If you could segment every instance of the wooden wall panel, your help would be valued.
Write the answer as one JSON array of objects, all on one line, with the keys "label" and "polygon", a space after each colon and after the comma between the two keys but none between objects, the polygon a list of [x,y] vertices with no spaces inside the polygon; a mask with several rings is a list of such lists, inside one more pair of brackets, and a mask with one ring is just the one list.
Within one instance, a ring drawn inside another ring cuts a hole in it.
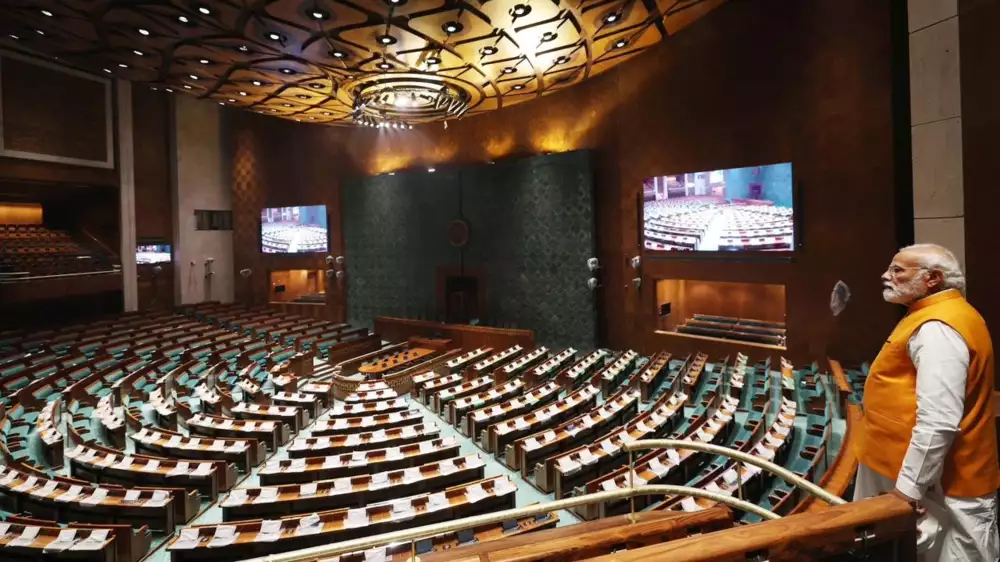
[{"label": "wooden wall panel", "polygon": [[106,80],[95,80],[15,57],[5,56],[0,61],[0,86],[2,90],[3,148],[7,150],[71,159],[99,162],[111,161],[113,156],[109,152],[108,103],[109,85]]},{"label": "wooden wall panel", "polygon": [[171,190],[170,133],[171,122],[169,93],[156,91],[143,87],[132,87],[135,188],[135,220],[137,237],[159,239],[172,244]]},{"label": "wooden wall panel", "polygon": [[43,221],[43,210],[41,204],[35,203],[9,203],[0,203],[0,224],[41,224]]},{"label": "wooden wall panel", "polygon": [[962,141],[964,175],[965,249],[969,298],[994,330],[1000,327],[1000,299],[996,298],[997,281],[1000,277],[1000,262],[997,258],[996,216],[1000,205],[1000,190],[996,184],[1000,174],[1000,161],[997,157],[997,137],[1000,132],[1000,75],[997,71],[1000,66],[1000,35],[996,32],[1000,24],[1000,0],[960,0],[959,5],[960,49],[963,55],[961,63]]},{"label": "wooden wall panel", "polygon": [[656,281],[656,310],[662,303],[670,302],[672,306],[671,314],[666,318],[667,322],[660,321],[659,326],[663,329],[671,329],[696,314],[703,314],[781,322],[786,322],[786,304],[785,287],[781,285],[725,282],[711,282],[672,279]]},{"label": "wooden wall panel", "polygon": [[[664,346],[656,333],[655,278],[675,278],[778,284],[786,286],[790,357],[799,363],[827,353],[833,343],[847,362],[872,359],[899,316],[899,310],[882,302],[878,278],[899,243],[896,224],[913,216],[897,216],[895,193],[891,21],[890,4],[863,0],[821,0],[794,3],[762,0],[726,4],[672,39],[595,78],[559,93],[442,127],[429,125],[409,131],[317,128],[244,113],[232,114],[237,268],[287,261],[259,255],[256,216],[261,206],[335,201],[338,182],[350,176],[453,163],[484,162],[512,155],[589,148],[595,150],[598,257],[603,261],[600,315],[603,344],[616,348],[632,347],[647,353]],[[653,175],[791,161],[802,198],[800,205],[804,249],[791,260],[756,261],[644,260],[642,289],[638,291],[628,282],[635,273],[626,263],[639,249],[638,198],[643,179]],[[828,311],[829,293],[837,279],[849,283],[854,294],[849,312],[834,320]],[[267,277],[258,277],[253,291],[262,300]],[[309,267],[308,258],[288,258],[291,267]],[[334,207],[330,216],[335,232],[339,221]]]}]

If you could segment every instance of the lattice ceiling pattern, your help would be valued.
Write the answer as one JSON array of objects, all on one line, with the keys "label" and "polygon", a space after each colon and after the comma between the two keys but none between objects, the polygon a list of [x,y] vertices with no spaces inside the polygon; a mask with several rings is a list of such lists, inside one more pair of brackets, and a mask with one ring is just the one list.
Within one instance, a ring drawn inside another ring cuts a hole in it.
[{"label": "lattice ceiling pattern", "polygon": [[3,0],[0,4],[0,30],[5,44],[59,58],[61,62],[141,83],[279,117],[330,124],[407,125],[465,117],[511,105],[570,86],[626,60],[705,15],[726,0],[141,0]]}]

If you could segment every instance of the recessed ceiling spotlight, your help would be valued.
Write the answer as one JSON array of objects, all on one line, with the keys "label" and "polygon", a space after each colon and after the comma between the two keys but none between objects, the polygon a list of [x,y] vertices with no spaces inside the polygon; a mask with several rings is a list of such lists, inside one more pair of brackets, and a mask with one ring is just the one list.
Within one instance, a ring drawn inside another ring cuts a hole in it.
[{"label": "recessed ceiling spotlight", "polygon": [[190,85],[184,84],[183,87],[185,89],[191,89],[192,87]]},{"label": "recessed ceiling spotlight", "polygon": [[248,93],[244,91],[240,91],[239,94],[239,95],[243,96],[247,96],[248,94]]},{"label": "recessed ceiling spotlight", "polygon": [[125,63],[120,63],[117,65],[121,68],[128,68],[128,65]]},{"label": "recessed ceiling spotlight", "polygon": [[385,0],[386,2],[387,3],[393,6],[400,6],[406,4],[407,0]]},{"label": "recessed ceiling spotlight", "polygon": [[42,30],[38,29],[35,30],[37,34],[44,36],[45,34]]},{"label": "recessed ceiling spotlight", "polygon": [[613,23],[619,20],[620,16],[620,14],[616,13],[613,12],[605,16],[604,21],[604,23],[609,24]]},{"label": "recessed ceiling spotlight", "polygon": [[230,98],[228,101],[231,103],[235,103],[237,101],[234,99]]},{"label": "recessed ceiling spotlight", "polygon": [[211,61],[207,59],[200,59],[199,62],[204,65],[211,64]]},{"label": "recessed ceiling spotlight", "polygon": [[322,89],[323,87],[324,86],[320,83],[313,83],[308,86],[314,89]]},{"label": "recessed ceiling spotlight", "polygon": [[388,175],[390,176],[394,176],[395,174],[395,172],[389,172]]},{"label": "recessed ceiling spotlight", "polygon": [[311,120],[315,120],[315,117],[311,116],[308,118]]},{"label": "recessed ceiling spotlight", "polygon": [[138,33],[144,36],[149,36],[150,34],[151,33],[147,30],[142,28],[138,28]]},{"label": "recessed ceiling spotlight", "polygon": [[165,88],[165,91],[169,93],[173,93],[173,90],[170,88]]},{"label": "recessed ceiling spotlight", "polygon": [[524,4],[516,4],[510,11],[510,15],[517,17],[522,17],[528,15],[531,11],[531,6]]},{"label": "recessed ceiling spotlight", "polygon": [[42,8],[41,13],[44,15],[48,17],[53,17],[54,14],[51,11],[43,9]]},{"label": "recessed ceiling spotlight", "polygon": [[441,59],[437,57],[430,57],[425,60],[426,64],[431,66],[438,65],[441,63]]},{"label": "recessed ceiling spotlight", "polygon": [[555,60],[555,64],[564,64],[570,61],[570,57],[563,55],[564,56],[560,56],[556,59]]},{"label": "recessed ceiling spotlight", "polygon": [[218,102],[220,106],[221,105],[225,105],[225,102]]},{"label": "recessed ceiling spotlight", "polygon": [[377,65],[380,69],[387,70],[392,68],[391,64],[387,62],[383,62]]},{"label": "recessed ceiling spotlight", "polygon": [[280,70],[283,74],[290,75],[295,74],[295,70],[294,70],[290,68],[281,68]]},{"label": "recessed ceiling spotlight", "polygon": [[107,68],[103,68],[103,71],[107,73],[111,73],[112,72],[111,70]]},{"label": "recessed ceiling spotlight", "polygon": [[333,114],[330,112],[323,112],[323,115],[326,116],[330,116]]},{"label": "recessed ceiling spotlight", "polygon": [[411,123],[409,126],[408,124],[408,129],[412,130],[413,129],[413,125]]},{"label": "recessed ceiling spotlight", "polygon": [[618,49],[623,48],[628,45],[628,41],[625,39],[619,39],[613,44],[613,48]]},{"label": "recessed ceiling spotlight", "polygon": [[309,16],[313,19],[318,20],[325,20],[329,17],[328,13],[318,8],[314,8],[309,12]]},{"label": "recessed ceiling spotlight", "polygon": [[460,22],[454,21],[450,21],[442,24],[442,30],[449,34],[454,33],[461,31],[464,27]]},{"label": "recessed ceiling spotlight", "polygon": [[481,54],[487,56],[492,55],[497,53],[498,51],[497,47],[493,46],[488,46],[484,47],[480,50]]},{"label": "recessed ceiling spotlight", "polygon": [[197,80],[200,78],[197,75],[191,74],[188,76],[193,80]]},{"label": "recessed ceiling spotlight", "polygon": [[186,24],[190,23],[190,19],[186,16],[182,15],[179,15],[177,19],[182,23]]},{"label": "recessed ceiling spotlight", "polygon": [[258,80],[253,80],[252,83],[253,85],[258,86],[262,86],[263,84],[264,83]]},{"label": "recessed ceiling spotlight", "polygon": [[241,52],[247,52],[249,51],[249,47],[247,45],[243,44],[238,47],[238,50]]},{"label": "recessed ceiling spotlight", "polygon": [[548,42],[553,40],[557,38],[558,35],[554,32],[549,31],[542,34],[541,40],[544,42]]},{"label": "recessed ceiling spotlight", "polygon": [[432,173],[436,171],[435,168],[431,167],[430,167],[426,170],[430,173]]},{"label": "recessed ceiling spotlight", "polygon": [[267,34],[267,38],[273,41],[283,41],[284,37],[280,34],[275,32],[270,32]]},{"label": "recessed ceiling spotlight", "polygon": [[279,110],[275,109],[273,109],[273,108],[268,111],[272,112],[276,112]]},{"label": "recessed ceiling spotlight", "polygon": [[339,50],[331,50],[329,53],[332,57],[340,59],[346,58],[347,56],[348,55],[344,52]]},{"label": "recessed ceiling spotlight", "polygon": [[516,72],[516,68],[512,67],[507,67],[502,70],[503,75],[504,74],[510,74]]},{"label": "recessed ceiling spotlight", "polygon": [[519,84],[512,86],[512,89],[516,90],[520,90],[524,88],[524,85],[520,84]]},{"label": "recessed ceiling spotlight", "polygon": [[311,96],[302,94],[300,94],[296,96],[300,99],[306,100],[311,99]]},{"label": "recessed ceiling spotlight", "polygon": [[15,40],[19,40],[19,36],[18,36],[15,34],[9,34],[9,38],[10,37]]},{"label": "recessed ceiling spotlight", "polygon": [[292,105],[288,103],[283,103],[285,104],[281,104],[285,107],[290,107],[288,108],[292,107]]},{"label": "recessed ceiling spotlight", "polygon": [[396,43],[397,39],[391,35],[387,34],[383,34],[385,35],[380,35],[375,38],[380,44],[385,45],[391,45]]},{"label": "recessed ceiling spotlight", "polygon": [[138,50],[133,50],[133,53],[137,55],[138,56],[144,56],[144,54],[142,51]]},{"label": "recessed ceiling spotlight", "polygon": [[211,10],[206,6],[203,5],[198,7],[198,10],[201,14],[206,15],[211,15]]}]

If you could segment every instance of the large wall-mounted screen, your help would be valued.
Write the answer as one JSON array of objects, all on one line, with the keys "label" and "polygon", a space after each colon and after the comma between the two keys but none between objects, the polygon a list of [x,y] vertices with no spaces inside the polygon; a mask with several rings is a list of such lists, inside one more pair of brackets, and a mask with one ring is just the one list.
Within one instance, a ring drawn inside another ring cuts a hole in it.
[{"label": "large wall-mounted screen", "polygon": [[647,252],[702,251],[792,251],[795,247],[795,223],[793,207],[793,183],[791,163],[776,164],[654,177],[645,180],[643,187],[643,246]]},{"label": "large wall-mounted screen", "polygon": [[136,246],[136,264],[149,264],[166,263],[171,262],[171,246],[163,244],[141,244]]},{"label": "large wall-mounted screen", "polygon": [[261,213],[261,247],[263,253],[307,253],[328,251],[328,240],[327,213],[325,205],[264,208]]}]

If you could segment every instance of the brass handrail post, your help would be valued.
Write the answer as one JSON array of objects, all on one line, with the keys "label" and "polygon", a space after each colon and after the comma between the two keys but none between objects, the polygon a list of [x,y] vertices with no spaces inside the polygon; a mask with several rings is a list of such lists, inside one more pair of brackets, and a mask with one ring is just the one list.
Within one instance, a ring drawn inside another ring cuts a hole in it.
[{"label": "brass handrail post", "polygon": [[[629,450],[629,466],[630,470],[629,477],[629,487],[633,489],[635,488],[635,484],[634,479],[635,475],[634,462],[634,455],[633,451]],[[629,499],[630,505],[629,521],[634,524],[637,520],[635,516],[635,496],[631,495]]]}]

